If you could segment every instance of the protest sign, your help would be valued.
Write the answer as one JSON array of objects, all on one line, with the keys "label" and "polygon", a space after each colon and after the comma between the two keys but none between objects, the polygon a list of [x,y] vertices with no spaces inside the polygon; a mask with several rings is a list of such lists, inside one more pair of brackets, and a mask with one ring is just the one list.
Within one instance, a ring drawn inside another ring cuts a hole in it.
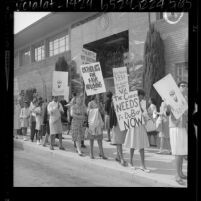
[{"label": "protest sign", "polygon": [[120,67],[118,68],[113,68],[113,75],[115,87],[115,91],[116,95],[119,94],[128,93],[129,91],[128,76],[127,72],[127,68],[125,67]]},{"label": "protest sign", "polygon": [[186,100],[182,94],[171,74],[169,74],[163,78],[155,83],[153,85],[156,90],[164,101],[171,106],[173,114],[177,120],[178,119],[182,116],[182,115],[188,108],[188,104]]},{"label": "protest sign", "polygon": [[53,71],[53,75],[52,90],[52,95],[55,96],[64,96],[65,94],[65,89],[68,84],[68,72],[57,71]]},{"label": "protest sign", "polygon": [[94,63],[81,65],[81,73],[85,84],[85,88],[87,95],[87,96],[97,94],[106,92],[106,90],[102,74],[101,67],[99,62]]},{"label": "protest sign", "polygon": [[142,112],[141,112],[139,100],[138,93],[137,91],[130,91],[132,92],[116,95],[113,96],[113,101],[116,114],[120,129],[122,131],[129,129],[133,127],[137,127],[143,124],[144,124],[144,120],[142,116]]},{"label": "protest sign", "polygon": [[82,64],[84,64],[95,63],[96,61],[96,53],[92,51],[90,51],[84,48],[82,48],[81,57]]}]

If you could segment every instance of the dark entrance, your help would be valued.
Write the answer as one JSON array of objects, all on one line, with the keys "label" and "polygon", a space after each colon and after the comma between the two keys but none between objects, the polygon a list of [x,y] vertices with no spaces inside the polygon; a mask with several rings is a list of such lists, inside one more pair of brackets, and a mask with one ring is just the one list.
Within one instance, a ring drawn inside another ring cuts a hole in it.
[{"label": "dark entrance", "polygon": [[99,61],[101,66],[103,75],[105,82],[107,91],[111,90],[112,92],[114,89],[113,74],[112,69],[118,67],[123,67],[124,65],[124,53],[127,53],[129,48],[128,29],[127,31],[121,32],[99,40],[89,43],[84,45],[84,48],[93,51],[97,53],[97,61]]}]

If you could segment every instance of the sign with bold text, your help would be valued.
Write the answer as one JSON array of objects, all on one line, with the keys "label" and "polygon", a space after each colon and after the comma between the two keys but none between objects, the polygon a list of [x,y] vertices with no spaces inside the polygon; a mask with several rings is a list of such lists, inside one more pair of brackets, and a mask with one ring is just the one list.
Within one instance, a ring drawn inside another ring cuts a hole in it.
[{"label": "sign with bold text", "polygon": [[118,94],[128,93],[129,91],[128,76],[127,72],[127,68],[125,67],[120,67],[118,68],[113,68],[113,75],[115,88],[115,92],[116,96]]},{"label": "sign with bold text", "polygon": [[82,74],[85,85],[85,88],[87,96],[88,96],[101,93],[105,93],[106,91],[106,90],[102,74],[101,67],[99,62],[97,62],[89,64],[81,65],[81,74]]},{"label": "sign with bold text", "polygon": [[137,91],[130,91],[132,92],[115,95],[113,97],[113,101],[116,114],[117,118],[120,128],[121,131],[123,131],[131,128],[140,126],[140,125],[144,124],[144,120],[142,116],[139,99]]}]

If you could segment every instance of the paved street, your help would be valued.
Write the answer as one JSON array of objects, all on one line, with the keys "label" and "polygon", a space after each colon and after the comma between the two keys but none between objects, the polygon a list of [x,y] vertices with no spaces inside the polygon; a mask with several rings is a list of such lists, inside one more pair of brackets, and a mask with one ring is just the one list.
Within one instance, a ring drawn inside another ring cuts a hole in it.
[{"label": "paved street", "polygon": [[96,166],[92,166],[82,161],[77,160],[73,160],[73,158],[68,158],[64,161],[56,161],[52,158],[38,155],[30,152],[28,153],[23,150],[18,149],[17,151],[15,148],[14,157],[14,187],[62,187],[84,187],[95,186],[93,187],[104,186],[108,187],[111,186],[131,186],[135,187],[146,186],[141,183],[135,181],[134,177],[128,177],[127,175],[121,174],[112,170]]},{"label": "paved street", "polygon": [[[105,154],[108,158],[108,160],[102,160],[98,155],[99,152],[97,142],[94,143],[94,152],[95,158],[93,161],[89,156],[89,141],[85,141],[86,148],[83,149],[84,157],[78,156],[73,146],[72,137],[69,135],[63,135],[63,144],[65,148],[65,151],[59,150],[57,146],[53,152],[47,147],[37,145],[36,142],[24,141],[20,138],[18,139],[14,139],[14,182],[15,186],[134,186],[132,187],[138,186],[147,187],[151,186],[160,187],[187,187],[187,183],[183,186],[176,183],[174,179],[175,172],[174,161],[174,156],[170,155],[162,155],[156,154],[157,149],[153,148],[147,148],[145,151],[145,157],[147,166],[151,171],[151,173],[146,173],[138,169],[134,170],[128,167],[122,167],[119,163],[115,161],[116,153],[116,148],[103,140],[103,145]],[[135,150],[134,163],[137,168],[141,165],[139,152]],[[124,156],[127,162],[129,160],[129,150],[124,148]],[[185,174],[187,174],[187,161],[184,161],[183,169]],[[106,138],[106,133],[104,133],[104,138]],[[58,140],[55,141],[58,144]]]}]

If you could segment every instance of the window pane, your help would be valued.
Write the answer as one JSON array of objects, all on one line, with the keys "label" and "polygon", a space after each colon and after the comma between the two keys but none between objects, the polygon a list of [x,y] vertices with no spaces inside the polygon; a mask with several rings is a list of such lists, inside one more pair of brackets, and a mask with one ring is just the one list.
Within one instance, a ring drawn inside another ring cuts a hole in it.
[{"label": "window pane", "polygon": [[58,49],[54,49],[54,55],[58,54],[59,52],[59,50]]},{"label": "window pane", "polygon": [[63,47],[60,47],[60,51],[59,52],[61,53],[65,51],[65,46],[61,46]]}]

